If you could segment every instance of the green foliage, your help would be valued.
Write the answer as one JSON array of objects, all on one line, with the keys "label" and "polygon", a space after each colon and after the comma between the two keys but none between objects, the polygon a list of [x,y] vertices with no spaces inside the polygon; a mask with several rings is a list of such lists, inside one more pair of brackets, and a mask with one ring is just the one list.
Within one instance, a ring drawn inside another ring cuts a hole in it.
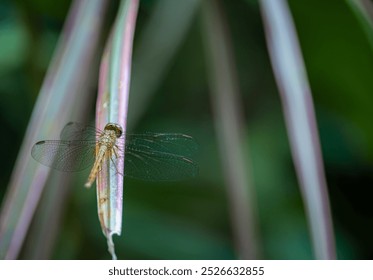
[{"label": "green foliage", "polygon": [[[124,212],[122,236],[114,238],[119,259],[236,259],[224,177],[218,148],[206,78],[206,70],[199,16],[197,16],[172,62],[166,76],[157,89],[146,111],[132,132],[182,132],[193,136],[200,144],[200,176],[195,180],[173,183],[150,183],[126,179],[124,190]],[[372,189],[373,130],[371,124],[373,53],[363,29],[347,4],[338,0],[290,0],[290,4],[300,40],[314,97],[332,206],[339,258],[373,258],[373,211],[370,200]],[[268,59],[257,1],[227,1],[222,1],[228,20],[240,82],[241,99],[248,132],[247,139],[258,198],[261,243],[263,248],[263,259],[310,259],[312,255],[308,229],[292,161],[279,98]],[[60,31],[69,1],[58,1],[58,6],[49,1],[18,1],[17,4],[2,1],[0,5],[0,123],[3,130],[0,143],[3,159],[0,163],[0,200],[4,195],[14,162],[43,76]],[[88,172],[81,172],[74,177],[74,185],[64,206],[65,212],[51,257],[58,259],[108,259],[106,243],[98,222],[95,191],[82,188]],[[136,36],[140,36],[154,5],[154,1],[146,1],[140,9],[139,22]],[[114,10],[107,17],[114,18]]]},{"label": "green foliage", "polygon": [[360,156],[366,159],[372,160],[373,154],[373,133],[369,116],[373,102],[373,97],[371,93],[373,89],[373,80],[371,76],[373,69],[373,53],[363,29],[345,1],[290,1],[300,40],[316,104],[320,107],[329,111],[346,124],[346,131],[356,142],[355,150],[361,152]]}]

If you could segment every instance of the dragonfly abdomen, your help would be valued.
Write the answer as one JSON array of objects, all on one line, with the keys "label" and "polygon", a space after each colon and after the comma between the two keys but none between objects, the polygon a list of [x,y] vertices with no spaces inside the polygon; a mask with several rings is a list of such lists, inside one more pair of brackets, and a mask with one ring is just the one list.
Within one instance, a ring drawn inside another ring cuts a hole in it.
[{"label": "dragonfly abdomen", "polygon": [[101,166],[108,148],[107,147],[106,145],[100,145],[99,149],[97,153],[96,159],[93,167],[92,168],[87,181],[85,184],[85,187],[89,188],[93,183],[97,176],[97,174]]}]

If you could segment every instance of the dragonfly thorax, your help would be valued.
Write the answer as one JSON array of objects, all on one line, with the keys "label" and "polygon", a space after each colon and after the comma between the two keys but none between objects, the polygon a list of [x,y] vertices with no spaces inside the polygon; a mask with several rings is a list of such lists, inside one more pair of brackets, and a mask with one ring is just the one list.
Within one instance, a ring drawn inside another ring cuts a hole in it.
[{"label": "dragonfly thorax", "polygon": [[115,131],[111,130],[105,130],[103,134],[100,136],[98,141],[100,146],[104,145],[105,146],[109,149],[111,149],[115,144],[117,137]]}]

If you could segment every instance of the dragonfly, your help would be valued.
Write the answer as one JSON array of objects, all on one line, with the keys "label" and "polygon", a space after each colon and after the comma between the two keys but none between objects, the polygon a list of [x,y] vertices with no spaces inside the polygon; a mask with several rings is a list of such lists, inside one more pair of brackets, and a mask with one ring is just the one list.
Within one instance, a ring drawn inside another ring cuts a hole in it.
[{"label": "dragonfly", "polygon": [[[34,159],[44,165],[63,172],[75,172],[84,170],[92,167],[85,186],[90,187],[96,179],[98,172],[102,171],[102,166],[110,161],[114,162],[124,155],[124,170],[115,171],[127,177],[138,179],[154,181],[173,181],[193,177],[198,174],[198,166],[195,160],[198,145],[192,137],[184,134],[176,133],[154,133],[132,134],[124,133],[120,125],[113,123],[107,123],[103,131],[95,127],[75,122],[69,122],[62,130],[60,134],[60,140],[43,140],[38,142],[32,147],[31,154]],[[110,166],[116,168],[114,164]]]}]

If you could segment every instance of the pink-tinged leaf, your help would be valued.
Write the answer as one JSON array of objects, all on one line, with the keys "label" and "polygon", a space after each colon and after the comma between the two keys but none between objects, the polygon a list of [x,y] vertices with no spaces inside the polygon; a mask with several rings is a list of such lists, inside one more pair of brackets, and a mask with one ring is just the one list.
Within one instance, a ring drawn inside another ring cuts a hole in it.
[{"label": "pink-tinged leaf", "polygon": [[[125,133],[126,129],[128,102],[131,71],[132,47],[134,33],[139,2],[138,0],[122,0],[118,14],[109,39],[101,62],[99,92],[96,107],[96,128],[103,130],[107,123],[115,123],[120,125]],[[113,161],[107,161],[97,176],[97,192],[98,210],[99,218],[102,230],[108,241],[108,248],[114,260],[116,258],[112,238],[113,234],[121,235],[122,226],[123,184],[124,156],[124,141],[119,152],[120,154],[118,159]]]},{"label": "pink-tinged leaf", "polygon": [[84,90],[88,76],[92,68],[93,56],[96,48],[105,5],[105,1],[97,0],[75,0],[72,5],[55,53],[36,103],[14,168],[9,186],[2,206],[0,220],[0,258],[13,259],[17,258],[47,180],[51,169],[37,163],[30,155],[31,148],[38,140],[58,137],[60,131],[71,118],[80,119],[85,112],[89,102],[88,91]]},{"label": "pink-tinged leaf", "polygon": [[245,150],[245,141],[244,137],[246,134],[242,117],[242,109],[238,100],[240,96],[238,82],[234,66],[233,52],[230,43],[230,39],[222,10],[219,6],[219,1],[213,0],[205,0],[203,7],[204,31],[206,40],[205,44],[206,54],[208,59],[209,81],[214,112],[215,125],[219,142],[221,156],[224,160],[222,163],[224,167],[226,184],[229,201],[229,206],[232,222],[235,246],[237,255],[240,259],[257,259],[259,255],[258,244],[255,192],[251,177],[251,168],[249,160],[244,156],[248,154]]},{"label": "pink-tinged leaf", "polygon": [[260,0],[265,28],[265,33],[276,80],[280,91],[293,158],[304,201],[314,249],[315,257],[319,259],[332,259],[336,258],[335,245],[329,201],[319,140],[313,103],[311,92],[294,25],[287,4],[285,0]]}]

